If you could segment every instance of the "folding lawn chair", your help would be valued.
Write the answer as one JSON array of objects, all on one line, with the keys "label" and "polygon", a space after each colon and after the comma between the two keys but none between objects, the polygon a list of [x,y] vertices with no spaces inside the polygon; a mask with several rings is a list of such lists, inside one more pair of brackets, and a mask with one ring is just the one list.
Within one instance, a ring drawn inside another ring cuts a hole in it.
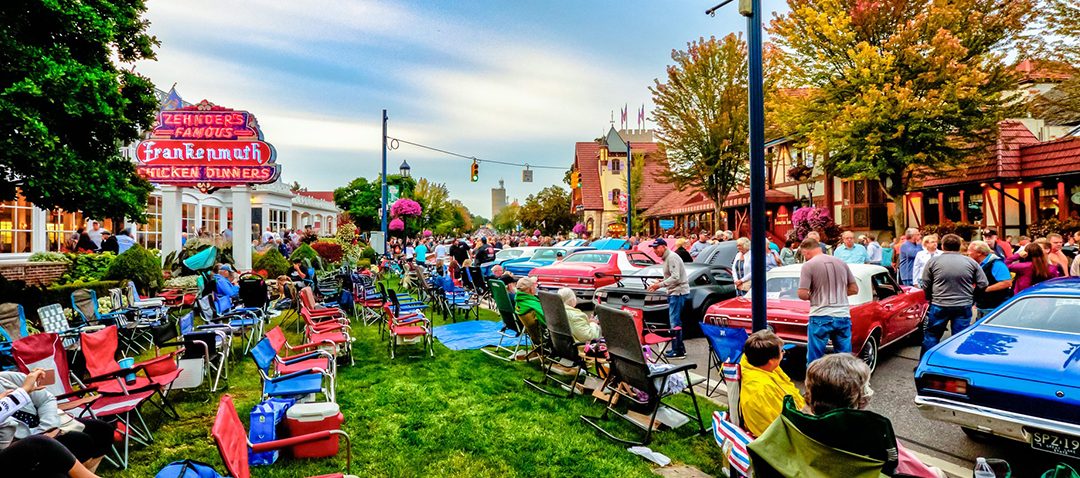
[{"label": "folding lawn chair", "polygon": [[154,391],[158,396],[161,403],[156,405],[165,413],[179,419],[179,415],[166,398],[166,394],[180,373],[174,359],[179,352],[175,351],[136,363],[131,368],[122,368],[116,358],[119,346],[118,332],[116,326],[109,326],[99,331],[81,333],[80,339],[89,377],[87,381],[104,395],[126,395],[146,390]]},{"label": "folding lawn chair", "polygon": [[312,311],[306,308],[302,308],[300,314],[305,323],[304,332],[307,342],[318,343],[330,342],[334,344],[337,348],[336,356],[347,356],[353,364],[353,358],[351,350],[352,344],[352,336],[351,329],[348,319],[343,315],[318,317],[313,315]]},{"label": "folding lawn chair", "polygon": [[277,374],[275,368],[275,359],[277,355],[273,344],[269,338],[264,337],[252,347],[250,354],[258,369],[262,382],[262,394],[264,398],[281,397],[301,398],[313,394],[322,393],[328,401],[335,402],[334,376],[324,369],[316,368],[305,369],[282,375]]},{"label": "folding lawn chair", "polygon": [[265,314],[269,303],[269,291],[265,279],[260,275],[250,272],[241,275],[238,281],[239,287],[239,298],[244,307],[244,310],[253,309],[258,310]]},{"label": "folding lawn chair", "polygon": [[[346,474],[351,470],[351,446],[348,434],[341,430],[325,430],[287,438],[254,444],[247,441],[248,434],[245,430],[236,410],[231,396],[227,394],[221,397],[215,420],[211,432],[228,474],[233,478],[250,478],[249,451],[256,453],[283,449],[298,445],[321,442],[337,441],[339,436],[345,438],[346,464]],[[336,474],[323,475],[313,478],[357,478],[352,475],[338,473]]]},{"label": "folding lawn chair", "polygon": [[216,392],[222,379],[228,382],[228,358],[231,352],[232,336],[227,326],[196,326],[194,322],[194,311],[181,316],[178,320],[179,332],[178,341],[166,342],[154,342],[159,347],[179,347],[179,355],[176,359],[179,374],[175,381],[170,384],[170,389],[196,389],[207,383],[209,392]]},{"label": "folding lawn chair", "polygon": [[162,297],[152,297],[144,298],[140,296],[134,282],[129,280],[124,289],[125,297],[127,301],[127,306],[138,310],[140,319],[152,319],[159,320],[167,316],[169,306],[165,304],[166,299]]},{"label": "folding lawn chair", "polygon": [[[748,337],[747,331],[739,327],[728,327],[705,322],[701,322],[701,329],[709,345],[709,351],[705,389],[707,396],[711,397],[723,383],[735,383],[736,387],[729,387],[729,400],[737,404],[738,396],[731,400],[731,388],[735,388],[737,394],[740,371],[739,365],[744,345]],[[711,376],[714,372],[718,374],[717,383],[711,386]]]},{"label": "folding lawn chair", "polygon": [[43,332],[58,334],[63,340],[63,344],[66,349],[78,352],[79,337],[80,331],[97,330],[103,329],[104,325],[90,326],[85,325],[73,327],[68,321],[63,308],[60,304],[52,304],[41,307],[37,311],[42,327]]},{"label": "folding lawn chair", "polygon": [[69,371],[67,353],[60,336],[54,333],[41,333],[24,337],[13,344],[14,354],[19,370],[25,373],[37,368],[55,371],[56,381],[45,388],[56,397],[59,409],[77,417],[90,417],[116,423],[121,444],[113,444],[113,456],[106,458],[120,468],[127,468],[131,440],[146,446],[154,440],[151,431],[147,426],[140,411],[142,404],[149,402],[155,390],[134,391],[126,395],[100,395],[97,388],[82,386],[78,389],[73,388],[71,380],[78,381]]},{"label": "folding lawn chair", "polygon": [[15,368],[15,364],[11,348],[14,342],[28,335],[25,316],[22,305],[15,303],[4,303],[0,305],[0,369],[5,370],[11,370]]},{"label": "folding lawn chair", "polygon": [[647,357],[650,363],[667,362],[666,358],[664,354],[667,348],[674,338],[671,334],[679,332],[682,327],[676,327],[669,329],[657,328],[645,323],[642,316],[637,314],[631,314],[632,320],[641,342],[647,349],[649,353]]},{"label": "folding lawn chair", "polygon": [[243,308],[233,310],[231,299],[227,297],[218,297],[213,292],[197,299],[195,308],[208,324],[228,326],[233,334],[243,338],[242,348],[245,352],[249,350],[254,340],[261,332],[264,316],[254,310]]},{"label": "folding lawn chair", "polygon": [[[538,296],[544,313],[545,321],[550,337],[547,351],[543,354],[541,366],[544,372],[544,380],[539,384],[529,379],[524,379],[525,383],[539,391],[549,395],[558,395],[545,387],[549,379],[568,391],[567,398],[572,397],[577,387],[578,379],[585,367],[585,363],[579,352],[578,347],[585,344],[574,341],[568,318],[562,299],[555,293],[540,291]],[[556,366],[566,369],[569,373],[561,374],[556,371]],[[570,381],[564,381],[557,376],[564,375],[569,377]]]},{"label": "folding lawn chair", "polygon": [[[606,340],[611,369],[608,378],[609,398],[602,415],[598,417],[580,416],[582,420],[609,438],[622,444],[643,445],[649,443],[654,428],[657,424],[657,415],[662,405],[696,422],[700,433],[706,433],[693,389],[694,382],[688,370],[696,368],[696,364],[688,363],[677,365],[664,364],[660,365],[651,364],[644,358],[642,341],[629,312],[598,304],[595,310]],[[619,438],[603,428],[599,423],[611,413],[645,430],[643,440],[635,441]],[[663,399],[679,392],[685,393],[691,396],[695,414],[691,415],[671,405],[663,403]],[[630,402],[629,408],[635,408],[650,417],[648,423],[640,423],[629,415],[618,412],[615,408],[616,396]],[[683,383],[672,377],[683,373]],[[644,393],[644,397],[630,391],[635,389]]]},{"label": "folding lawn chair", "polygon": [[369,296],[368,288],[361,283],[354,283],[354,294],[356,298],[356,304],[360,310],[360,317],[364,325],[370,325],[379,322],[382,317],[380,312],[383,302],[381,299],[375,298]]},{"label": "folding lawn chair", "polygon": [[483,273],[480,266],[472,266],[468,268],[468,270],[471,276],[473,285],[478,296],[478,301],[482,302],[486,302],[491,309],[495,308],[493,301],[492,293],[488,281],[483,277]]},{"label": "folding lawn chair", "polygon": [[128,302],[123,289],[115,288],[109,290],[110,297],[113,305],[113,315],[115,323],[119,330],[120,341],[126,356],[137,356],[152,346],[153,340],[152,327],[158,324],[158,317],[154,315],[149,316],[144,323],[140,310],[130,306]]},{"label": "folding lawn chair", "polygon": [[[289,344],[283,330],[279,327],[275,327],[266,333],[265,337],[269,339],[275,351],[275,370],[277,374],[284,375],[298,371],[319,368],[327,371],[332,375],[336,376],[336,359],[337,345],[331,341],[327,340],[320,342],[307,343],[294,346]],[[282,356],[282,351],[293,352],[300,352],[293,355]],[[333,354],[328,350],[334,350]]]},{"label": "folding lawn chair", "polygon": [[100,312],[97,294],[93,289],[79,289],[71,293],[71,301],[75,319],[80,321],[79,326],[88,325],[110,325],[115,324],[116,316],[122,316],[124,311],[105,313]]},{"label": "folding lawn chair", "polygon": [[428,354],[433,358],[433,340],[430,321],[419,312],[397,314],[387,303],[383,308],[386,316],[386,329],[388,337],[388,350],[391,360],[395,358],[398,345],[413,344],[419,343]]},{"label": "folding lawn chair", "polygon": [[[528,345],[527,337],[524,326],[518,318],[508,295],[505,284],[500,280],[491,278],[488,282],[498,312],[504,325],[499,331],[500,335],[499,342],[490,349],[486,347],[481,350],[485,353],[500,360],[513,361],[522,347]],[[504,341],[514,345],[512,349],[503,345]]]}]

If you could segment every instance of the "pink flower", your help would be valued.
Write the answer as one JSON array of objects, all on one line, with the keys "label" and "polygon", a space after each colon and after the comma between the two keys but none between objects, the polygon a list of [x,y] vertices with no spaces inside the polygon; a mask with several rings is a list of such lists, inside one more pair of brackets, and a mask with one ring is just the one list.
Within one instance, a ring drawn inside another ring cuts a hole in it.
[{"label": "pink flower", "polygon": [[578,223],[573,227],[572,232],[576,234],[582,234],[586,232],[587,232],[586,226],[582,223]]},{"label": "pink flower", "polygon": [[534,236],[539,236],[541,235],[541,231],[539,229],[535,229],[533,233]]},{"label": "pink flower", "polygon": [[391,215],[395,217],[408,216],[417,216],[421,215],[422,209],[420,205],[416,201],[406,198],[401,198],[394,202],[390,209]]},{"label": "pink flower", "polygon": [[403,221],[399,218],[394,218],[396,219],[391,220],[388,225],[388,229],[394,231],[400,231],[404,230],[405,225]]},{"label": "pink flower", "polygon": [[430,230],[425,229],[422,234],[423,234],[423,237],[431,237],[433,234],[434,233]]}]

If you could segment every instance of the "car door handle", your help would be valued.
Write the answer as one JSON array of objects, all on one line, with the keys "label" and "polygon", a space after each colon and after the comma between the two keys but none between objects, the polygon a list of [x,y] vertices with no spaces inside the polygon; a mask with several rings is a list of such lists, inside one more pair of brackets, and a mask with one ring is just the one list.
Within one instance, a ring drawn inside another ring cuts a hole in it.
[{"label": "car door handle", "polygon": [[892,304],[886,304],[882,307],[887,310],[892,310],[894,307],[894,305]]}]

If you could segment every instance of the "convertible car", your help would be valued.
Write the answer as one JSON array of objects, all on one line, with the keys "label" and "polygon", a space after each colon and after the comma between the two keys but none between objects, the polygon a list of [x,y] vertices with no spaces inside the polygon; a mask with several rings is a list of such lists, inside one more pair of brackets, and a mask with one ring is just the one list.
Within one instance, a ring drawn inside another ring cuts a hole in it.
[{"label": "convertible car", "polygon": [[504,262],[502,265],[505,270],[515,276],[520,277],[527,276],[534,268],[550,265],[556,262],[558,254],[561,253],[565,257],[577,251],[593,249],[590,247],[537,247],[528,259],[516,259]]},{"label": "convertible car", "polygon": [[[624,276],[617,276],[614,284],[599,288],[595,295],[595,302],[617,308],[640,311],[645,322],[666,329],[669,324],[669,316],[666,291],[662,289],[651,292],[646,290],[649,284],[663,279],[663,265],[656,265],[644,268]],[[685,306],[682,317],[684,336],[688,338],[701,336],[700,323],[708,307],[713,304],[735,296],[735,289],[730,269],[725,266],[696,263],[685,264],[690,288],[690,294]]]},{"label": "convertible car", "polygon": [[525,261],[529,259],[538,247],[523,246],[523,247],[506,248],[498,251],[495,256],[494,260],[486,263],[481,266],[482,273],[486,277],[491,276],[491,269],[496,265],[502,265],[509,261]]},{"label": "convertible car", "polygon": [[[899,286],[884,267],[873,265],[850,265],[859,287],[859,293],[849,297],[852,319],[852,350],[874,370],[877,364],[880,348],[889,345],[921,330],[924,314],[928,306],[923,292],[919,289]],[[767,275],[767,296],[768,325],[786,342],[804,346],[807,341],[807,327],[810,304],[798,298],[797,293],[802,263],[774,268]],[[713,305],[707,311],[706,318],[734,326],[740,326],[749,331],[752,327],[750,294]]]},{"label": "convertible car", "polygon": [[537,278],[541,290],[554,291],[566,286],[574,291],[580,301],[591,301],[597,288],[616,283],[616,275],[624,275],[658,263],[653,257],[646,253],[638,251],[612,250],[587,250],[571,254],[560,262],[547,266],[535,268],[528,274]]},{"label": "convertible car", "polygon": [[959,425],[971,437],[994,435],[1026,443],[1034,449],[1075,459],[1080,457],[1080,278],[1065,278],[1044,282],[1025,290],[967,329],[942,341],[923,356],[915,372],[916,391],[915,404],[925,418]]}]

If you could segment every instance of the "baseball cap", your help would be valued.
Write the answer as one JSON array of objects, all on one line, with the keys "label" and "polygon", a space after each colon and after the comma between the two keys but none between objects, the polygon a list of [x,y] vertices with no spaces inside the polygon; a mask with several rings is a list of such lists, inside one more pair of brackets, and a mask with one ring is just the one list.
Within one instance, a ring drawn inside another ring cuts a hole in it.
[{"label": "baseball cap", "polygon": [[220,270],[234,271],[231,265],[229,264],[224,264],[220,267]]},{"label": "baseball cap", "polygon": [[662,238],[657,238],[652,242],[650,246],[656,248],[654,247],[662,246],[666,246],[668,245],[666,241]]}]

